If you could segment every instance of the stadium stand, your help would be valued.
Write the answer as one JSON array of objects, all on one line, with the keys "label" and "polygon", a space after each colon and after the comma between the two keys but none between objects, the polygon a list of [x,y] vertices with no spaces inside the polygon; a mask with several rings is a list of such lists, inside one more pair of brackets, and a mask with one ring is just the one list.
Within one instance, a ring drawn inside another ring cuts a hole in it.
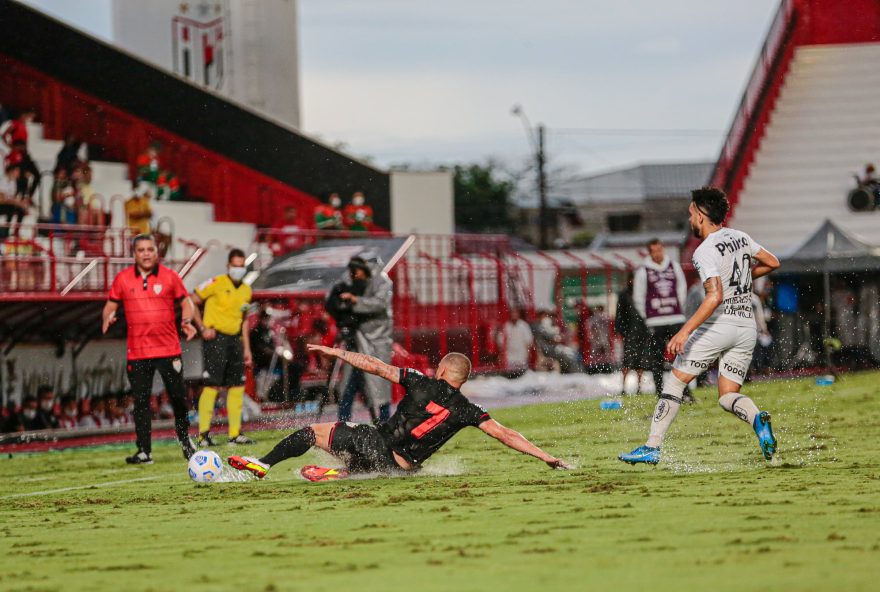
[{"label": "stadium stand", "polygon": [[733,208],[730,224],[762,239],[768,248],[783,254],[805,240],[827,217],[849,231],[875,241],[880,234],[880,215],[850,213],[845,202],[848,191],[853,187],[852,176],[880,156],[880,103],[872,85],[877,79],[873,66],[880,53],[880,5],[870,0],[855,0],[845,3],[822,0],[782,0],[739,105],[712,177],[712,183],[726,189]]},{"label": "stadium stand", "polygon": [[[303,212],[312,212],[320,196],[335,191],[348,195],[360,190],[368,194],[377,227],[387,229],[390,223],[389,175],[310,139],[270,119],[165,72],[15,1],[0,0],[0,21],[16,23],[0,41],[0,103],[16,111],[33,105],[39,111],[45,137],[58,140],[71,131],[92,147],[92,159],[127,163],[130,178],[135,178],[137,158],[153,140],[163,145],[163,156],[183,182],[187,196],[214,204],[217,220],[270,226],[288,204],[296,206]],[[58,52],[63,51],[66,59],[58,60]]]},{"label": "stadium stand", "polygon": [[852,176],[866,163],[877,159],[880,154],[880,107],[875,86],[880,80],[875,65],[880,57],[880,44],[850,44],[843,45],[798,47],[770,122],[743,189],[731,224],[738,228],[748,228],[753,235],[766,237],[763,241],[770,250],[785,252],[809,235],[828,217],[848,231],[875,241],[880,230],[880,217],[867,213],[851,212],[844,197],[853,186]]}]

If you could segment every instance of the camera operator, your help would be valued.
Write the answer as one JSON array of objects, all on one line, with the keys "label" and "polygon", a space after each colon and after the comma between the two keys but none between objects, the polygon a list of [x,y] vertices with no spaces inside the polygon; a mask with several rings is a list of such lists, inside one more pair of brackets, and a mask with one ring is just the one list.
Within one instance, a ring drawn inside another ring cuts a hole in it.
[{"label": "camera operator", "polygon": [[[337,283],[331,290],[325,303],[326,309],[336,322],[339,333],[337,340],[344,343],[346,349],[375,357],[386,363],[391,362],[392,336],[392,282],[377,262],[368,262],[360,257],[353,257],[348,264],[348,279]],[[378,407],[378,421],[386,421],[390,416],[391,390],[388,382],[379,377],[368,374],[347,364],[342,375],[342,395],[339,406],[338,421],[349,421],[355,396],[358,391],[362,392],[373,417]]]}]

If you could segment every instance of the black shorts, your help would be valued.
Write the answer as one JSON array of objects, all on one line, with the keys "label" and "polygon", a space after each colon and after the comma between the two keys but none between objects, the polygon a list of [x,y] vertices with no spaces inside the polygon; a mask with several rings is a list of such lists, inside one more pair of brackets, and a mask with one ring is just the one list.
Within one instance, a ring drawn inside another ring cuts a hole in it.
[{"label": "black shorts", "polygon": [[203,382],[204,386],[231,387],[245,385],[245,372],[243,346],[241,335],[229,335],[218,332],[213,340],[203,340],[202,344],[203,362]]},{"label": "black shorts", "polygon": [[392,449],[374,426],[363,424],[353,424],[345,422],[337,422],[331,432],[329,440],[330,448],[333,453],[344,461],[349,471],[354,472],[380,472],[385,473],[403,471],[394,458]]},{"label": "black shorts", "polygon": [[623,339],[623,367],[631,369],[647,369],[651,367],[650,356],[650,343],[651,338],[647,332]]}]

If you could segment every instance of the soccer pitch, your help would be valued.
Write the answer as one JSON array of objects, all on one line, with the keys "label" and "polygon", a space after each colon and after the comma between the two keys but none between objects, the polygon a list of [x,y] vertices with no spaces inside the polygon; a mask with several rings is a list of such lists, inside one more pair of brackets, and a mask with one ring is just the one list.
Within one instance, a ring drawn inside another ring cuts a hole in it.
[{"label": "soccer pitch", "polygon": [[[644,442],[654,396],[628,397],[622,410],[603,411],[596,400],[499,410],[492,415],[578,468],[570,472],[551,471],[543,463],[510,451],[475,429],[464,430],[426,464],[427,470],[419,476],[311,484],[298,478],[298,467],[310,463],[328,464],[328,457],[310,454],[275,467],[267,480],[199,485],[190,482],[178,446],[158,444],[152,467],[127,467],[122,458],[132,447],[15,456],[0,462],[0,590],[256,591],[431,590],[713,590],[876,590],[880,576],[880,470],[876,438],[880,429],[879,372],[846,375],[832,387],[818,387],[809,379],[750,384],[745,389],[763,409],[771,411],[781,450],[774,467],[763,462],[752,429],[718,407],[714,391],[698,390],[699,405],[683,407],[665,445],[665,462],[656,468],[624,465],[615,456]],[[265,453],[281,434],[264,431],[249,452]]]}]

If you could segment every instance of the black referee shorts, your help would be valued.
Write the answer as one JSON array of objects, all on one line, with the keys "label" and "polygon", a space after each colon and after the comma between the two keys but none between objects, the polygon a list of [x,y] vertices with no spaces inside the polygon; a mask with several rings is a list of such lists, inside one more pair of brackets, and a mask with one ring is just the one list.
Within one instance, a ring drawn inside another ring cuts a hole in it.
[{"label": "black referee shorts", "polygon": [[353,424],[346,422],[337,422],[331,432],[329,442],[331,451],[345,462],[349,471],[357,473],[372,472],[379,472],[386,473],[403,471],[394,459],[392,449],[374,426],[363,424]]},{"label": "black referee shorts", "polygon": [[225,387],[243,386],[245,382],[245,371],[242,339],[240,335],[228,335],[218,331],[215,338],[211,340],[203,340],[202,344],[203,362],[203,382],[204,386]]}]

